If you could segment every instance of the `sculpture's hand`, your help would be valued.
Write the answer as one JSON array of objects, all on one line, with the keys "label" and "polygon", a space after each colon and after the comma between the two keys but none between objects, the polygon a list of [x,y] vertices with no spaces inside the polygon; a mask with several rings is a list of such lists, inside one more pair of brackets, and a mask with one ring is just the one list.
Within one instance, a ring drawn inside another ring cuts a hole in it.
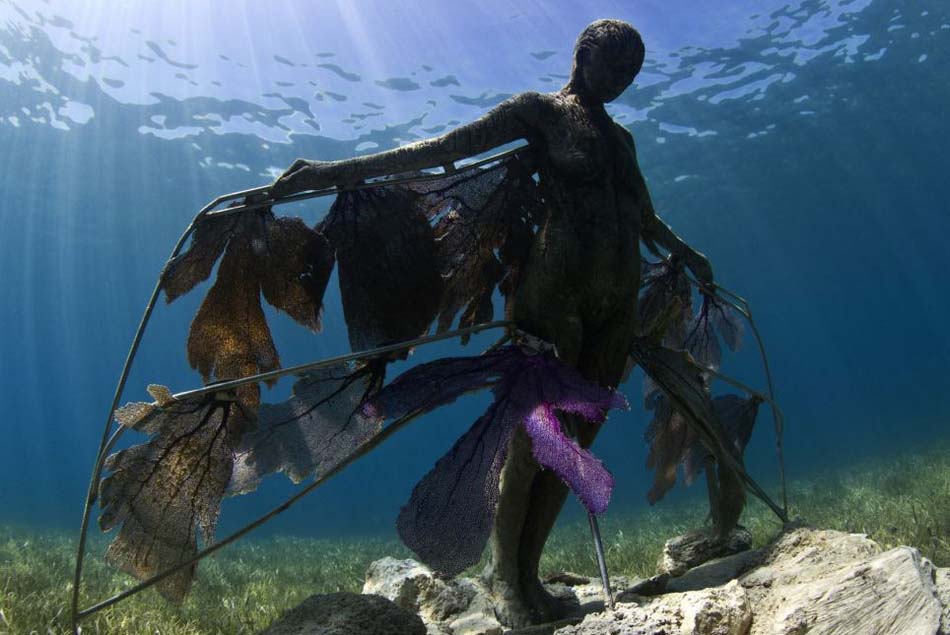
[{"label": "sculpture's hand", "polygon": [[334,185],[335,176],[332,162],[313,161],[302,159],[297,159],[274,183],[270,189],[270,193],[273,198],[279,198],[295,194],[302,191],[322,189]]}]

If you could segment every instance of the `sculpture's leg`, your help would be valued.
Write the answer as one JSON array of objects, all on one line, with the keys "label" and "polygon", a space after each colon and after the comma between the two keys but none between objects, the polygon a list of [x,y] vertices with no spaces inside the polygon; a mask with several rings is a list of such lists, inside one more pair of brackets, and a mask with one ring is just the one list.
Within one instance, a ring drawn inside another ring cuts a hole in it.
[{"label": "sculpture's leg", "polygon": [[[565,501],[569,490],[553,472],[539,469],[530,454],[530,440],[525,437],[526,443],[512,444],[512,450],[520,454],[511,453],[503,473],[501,496],[492,537],[492,566],[499,567],[489,573],[490,584],[504,581],[503,588],[516,589],[517,601],[500,611],[502,620],[514,620],[510,626],[549,621],[562,617],[570,607],[560,602],[545,591],[539,579],[539,563],[544,546]],[[567,363],[573,363],[584,376],[603,385],[617,386],[627,364],[627,352],[632,336],[633,317],[628,315],[620,317],[590,337],[584,338],[582,349],[566,347],[563,337],[556,341],[560,358]],[[576,417],[563,415],[559,418],[566,433],[576,438],[582,447],[589,447],[601,426]],[[528,461],[535,468],[529,487],[513,480],[529,473],[522,465]],[[514,527],[501,519],[507,515],[515,516],[521,524],[516,544],[512,544]],[[504,477],[512,460],[511,470],[512,480],[506,485]],[[504,559],[515,558],[513,570]],[[506,576],[498,576],[503,570]]]},{"label": "sculpture's leg", "polygon": [[[526,502],[527,512],[519,546],[519,571],[521,588],[538,621],[543,622],[555,620],[563,617],[569,607],[560,603],[543,588],[539,578],[539,566],[542,552],[547,539],[567,498],[570,489],[551,471],[541,470],[534,478],[529,497]],[[582,426],[573,426],[575,417],[560,417],[562,426],[569,435],[578,427],[600,427],[585,421],[578,421]],[[580,441],[584,448],[588,446],[596,432],[588,430],[586,438]]]},{"label": "sculpture's leg", "polygon": [[716,501],[710,501],[717,506],[717,511],[714,517],[714,530],[718,538],[727,539],[732,531],[737,528],[746,500],[745,486],[738,473],[726,465],[719,463],[717,467],[718,485],[717,492],[718,496]]},{"label": "sculpture's leg", "polygon": [[520,627],[536,623],[534,612],[523,595],[519,570],[520,560],[518,552],[520,538],[528,511],[527,501],[529,497],[533,481],[540,468],[531,454],[530,439],[522,427],[518,427],[512,435],[505,464],[501,472],[499,498],[490,539],[490,562],[483,573],[483,577],[491,592],[499,621],[508,627]]},{"label": "sculpture's leg", "polygon": [[[520,627],[546,621],[559,612],[555,602],[542,588],[537,578],[537,566],[544,540],[565,499],[567,490],[556,477],[541,470],[531,453],[531,441],[524,429],[518,426],[512,438],[501,477],[499,496],[490,542],[491,560],[482,576],[492,592],[498,619],[508,627]],[[570,310],[555,314],[546,314],[543,322],[530,320],[522,315],[518,324],[528,332],[556,344],[560,359],[573,365],[578,358],[582,334],[581,323]],[[529,535],[543,534],[538,548],[534,549],[534,540],[525,541],[523,537],[527,523]],[[522,553],[522,546],[526,544],[531,546]],[[535,485],[539,478],[545,485]]]}]

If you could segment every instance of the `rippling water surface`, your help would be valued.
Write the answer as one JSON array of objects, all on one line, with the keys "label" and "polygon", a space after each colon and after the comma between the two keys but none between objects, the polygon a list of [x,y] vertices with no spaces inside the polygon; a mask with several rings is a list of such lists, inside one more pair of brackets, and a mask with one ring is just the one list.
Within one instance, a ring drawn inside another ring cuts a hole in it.
[{"label": "rippling water surface", "polygon": [[[298,156],[332,159],[385,149],[452,129],[520,90],[554,91],[567,80],[574,38],[591,19],[616,16],[636,24],[648,45],[647,63],[635,84],[608,109],[635,136],[641,164],[660,215],[711,260],[721,283],[749,298],[770,352],[777,392],[788,418],[787,459],[791,475],[947,438],[950,385],[947,287],[950,105],[950,6],[943,0],[862,0],[663,2],[485,2],[461,4],[372,0],[325,2],[35,2],[0,0],[0,370],[0,523],[75,526],[108,402],[143,304],[176,238],[195,212],[215,195],[268,183]],[[420,422],[264,530],[303,534],[388,533],[413,485],[479,413],[485,402],[473,397]],[[144,385],[158,381],[181,391],[199,384],[183,355],[187,326],[201,295],[159,309],[129,382],[128,399],[144,398]],[[641,385],[636,375],[623,388],[635,408],[612,418],[593,448],[617,475],[614,509],[639,509],[648,485],[642,434],[649,416],[637,405]],[[276,339],[285,366],[343,352],[346,339],[338,295],[331,284],[323,334],[314,337],[277,315]],[[273,505],[291,489],[279,477],[251,498],[230,500],[224,509],[226,526]],[[762,416],[750,449],[749,468],[768,482],[774,466],[769,420]],[[724,368],[761,387],[762,375],[751,341]],[[455,344],[419,351],[417,360],[464,350]],[[327,207],[316,202],[293,211],[314,222]]]}]

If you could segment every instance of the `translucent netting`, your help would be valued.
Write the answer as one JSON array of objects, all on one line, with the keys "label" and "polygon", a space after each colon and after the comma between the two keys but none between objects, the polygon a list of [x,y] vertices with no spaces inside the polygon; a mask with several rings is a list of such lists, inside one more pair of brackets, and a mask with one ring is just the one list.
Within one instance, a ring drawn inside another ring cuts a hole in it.
[{"label": "translucent netting", "polygon": [[685,347],[699,363],[709,368],[718,369],[721,363],[722,349],[719,341],[720,337],[730,350],[735,351],[739,349],[743,329],[741,319],[733,308],[725,304],[714,296],[705,295],[700,309],[686,329]]},{"label": "translucent netting", "polygon": [[[754,397],[743,398],[737,395],[722,395],[714,398],[713,402],[726,439],[730,444],[737,457],[741,459],[751,437],[755,422],[757,417],[760,400]],[[704,468],[708,461],[714,458],[712,453],[702,443],[694,442],[685,456],[681,458],[686,483],[691,484]]]},{"label": "translucent netting", "polygon": [[352,350],[364,350],[384,344],[405,341],[419,337],[427,330],[437,312],[443,288],[438,266],[435,241],[428,221],[413,205],[414,197],[403,187],[381,187],[376,189],[344,192],[338,196],[327,217],[317,228],[333,243],[339,263],[339,280],[344,313]]},{"label": "translucent netting", "polygon": [[531,438],[533,454],[541,466],[554,471],[593,513],[605,510],[614,481],[599,460],[563,433],[555,411],[574,413],[599,424],[608,409],[627,406],[625,400],[617,393],[583,379],[577,372],[548,354],[532,354],[512,345],[475,357],[442,359],[410,369],[376,394],[362,407],[365,414],[395,419],[415,411],[427,411],[452,401],[467,392],[490,387],[495,398],[490,407],[415,488],[408,504],[402,509],[397,525],[401,538],[428,566],[451,576],[478,562],[490,532],[497,502],[499,478],[511,432],[521,424]]},{"label": "translucent netting", "polygon": [[441,332],[450,328],[456,315],[461,311],[459,326],[463,327],[490,320],[493,314],[492,294],[497,286],[507,297],[515,289],[519,273],[526,260],[536,225],[543,213],[536,185],[527,169],[516,156],[488,170],[473,170],[435,181],[408,186],[422,194],[415,204],[432,221],[438,252],[440,273],[446,284],[439,311],[438,327]]},{"label": "translucent netting", "polygon": [[[280,362],[260,301],[261,294],[272,305],[312,330],[319,330],[322,299],[333,265],[333,253],[325,237],[305,225],[300,219],[275,217],[268,209],[236,215],[205,218],[199,222],[188,250],[171,261],[163,274],[161,283],[169,303],[209,277],[215,262],[221,259],[215,282],[206,295],[191,325],[187,346],[189,362],[206,381],[234,379],[279,368]],[[253,409],[260,402],[257,386],[247,386],[238,393],[245,405]]]},{"label": "translucent netting", "polygon": [[370,391],[371,376],[346,364],[310,372],[298,379],[288,400],[278,404],[261,404],[257,428],[243,437],[235,452],[233,471],[228,489],[228,495],[244,494],[256,489],[265,475],[283,471],[295,484],[310,476],[319,477],[334,469],[381,429],[379,418],[363,416],[359,406]]},{"label": "translucent netting", "polygon": [[[148,442],[114,453],[106,459],[104,467],[109,473],[99,484],[101,512],[99,523],[104,532],[121,526],[107,552],[107,559],[120,569],[140,579],[145,579],[194,556],[197,551],[197,531],[199,527],[205,543],[212,542],[221,502],[231,476],[234,444],[250,426],[239,402],[204,397],[167,403],[168,389],[152,387],[159,401],[153,404],[132,403],[116,412],[119,424],[150,435]],[[159,582],[157,588],[162,595],[173,601],[180,601],[189,590],[194,576],[194,566],[183,570]]]}]

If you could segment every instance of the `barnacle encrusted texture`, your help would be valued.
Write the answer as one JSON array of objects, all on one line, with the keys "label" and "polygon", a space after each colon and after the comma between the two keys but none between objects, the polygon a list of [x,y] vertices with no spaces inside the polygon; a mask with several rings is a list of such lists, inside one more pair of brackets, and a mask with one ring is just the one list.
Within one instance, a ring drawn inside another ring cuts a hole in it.
[{"label": "barnacle encrusted texture", "polygon": [[[100,510],[99,525],[104,532],[122,525],[106,552],[107,561],[142,581],[197,554],[197,532],[199,528],[205,544],[212,542],[221,502],[231,476],[234,443],[251,425],[238,403],[200,397],[163,405],[138,403],[130,404],[116,411],[120,424],[149,435],[149,441],[115,453],[107,458],[103,467],[109,474],[99,482]],[[180,602],[190,589],[196,570],[192,564],[155,585],[162,595],[171,601]]]}]

